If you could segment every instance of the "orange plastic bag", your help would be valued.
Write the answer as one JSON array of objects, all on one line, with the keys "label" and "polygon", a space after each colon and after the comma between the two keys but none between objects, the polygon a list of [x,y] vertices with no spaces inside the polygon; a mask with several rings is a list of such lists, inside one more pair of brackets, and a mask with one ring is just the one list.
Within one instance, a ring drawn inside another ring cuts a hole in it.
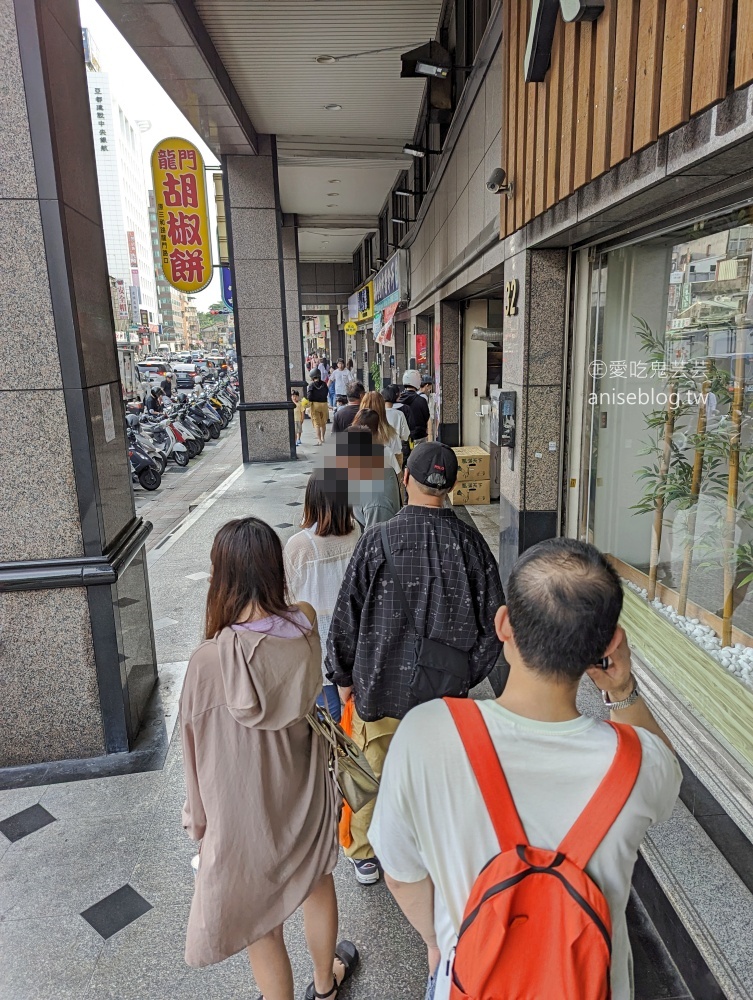
[{"label": "orange plastic bag", "polygon": [[[343,799],[338,831],[339,835],[339,841],[342,847],[346,848],[350,846],[352,842],[352,838],[350,830],[352,811],[347,802]],[[353,722],[354,698],[351,696],[343,707],[341,716],[340,725],[343,730],[347,735],[352,737],[353,731],[352,720]]]}]

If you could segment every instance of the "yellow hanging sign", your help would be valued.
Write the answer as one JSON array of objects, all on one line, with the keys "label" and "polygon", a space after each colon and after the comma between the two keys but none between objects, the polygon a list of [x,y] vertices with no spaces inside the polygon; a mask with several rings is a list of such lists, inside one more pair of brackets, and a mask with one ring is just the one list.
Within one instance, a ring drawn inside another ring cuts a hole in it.
[{"label": "yellow hanging sign", "polygon": [[196,146],[184,139],[173,137],[162,140],[153,150],[151,162],[162,267],[165,278],[177,290],[191,294],[200,291],[210,283],[213,275],[204,164],[203,159]]},{"label": "yellow hanging sign", "polygon": [[352,321],[347,321],[344,326],[344,332],[348,335],[354,335],[357,333],[358,327],[356,323]]}]

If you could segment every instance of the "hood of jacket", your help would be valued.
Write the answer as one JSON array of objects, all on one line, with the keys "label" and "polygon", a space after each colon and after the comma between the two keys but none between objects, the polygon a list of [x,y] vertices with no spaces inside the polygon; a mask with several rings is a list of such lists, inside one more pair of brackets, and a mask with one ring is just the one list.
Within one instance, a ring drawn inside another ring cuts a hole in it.
[{"label": "hood of jacket", "polygon": [[246,727],[273,730],[284,729],[302,720],[311,711],[322,686],[321,661],[321,647],[316,627],[305,637],[287,639],[246,630],[237,631],[229,627],[222,630],[216,639],[221,675],[224,686],[228,711],[237,722]]}]

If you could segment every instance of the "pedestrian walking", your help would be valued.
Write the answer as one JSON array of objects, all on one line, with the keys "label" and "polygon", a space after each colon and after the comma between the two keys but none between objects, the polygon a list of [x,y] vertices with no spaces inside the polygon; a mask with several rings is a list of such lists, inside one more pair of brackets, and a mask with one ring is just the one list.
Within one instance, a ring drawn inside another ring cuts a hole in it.
[{"label": "pedestrian walking", "polygon": [[328,387],[322,380],[319,370],[315,368],[312,372],[311,379],[306,391],[310,406],[312,422],[317,436],[317,446],[324,443],[326,428],[329,416],[328,399]]},{"label": "pedestrian walking", "polygon": [[338,358],[329,383],[334,386],[334,392],[335,396],[347,396],[350,389],[356,380],[350,371],[346,368],[344,359]]},{"label": "pedestrian walking", "polygon": [[418,371],[410,369],[403,374],[403,391],[398,400],[408,423],[411,435],[411,446],[415,446],[427,440],[430,417],[429,407],[425,395],[418,393],[421,386],[421,377]]},{"label": "pedestrian walking", "polygon": [[314,609],[307,603],[292,607],[286,598],[282,545],[275,531],[263,521],[250,517],[228,522],[217,534],[211,552],[212,572],[206,606],[205,640],[189,660],[180,706],[187,797],[182,822],[192,839],[201,841],[200,859],[188,924],[185,958],[189,965],[202,968],[247,949],[254,977],[266,1000],[293,1000],[293,976],[283,937],[283,923],[302,905],[306,936],[314,966],[314,979],[306,996],[335,999],[338,984],[350,975],[358,961],[358,952],[349,941],[336,946],[338,917],[332,872],[336,864],[339,801],[328,765],[327,748],[305,720],[321,691],[321,652]]},{"label": "pedestrian walking", "polygon": [[[624,631],[617,625],[622,606],[622,586],[612,566],[592,545],[569,539],[552,539],[528,549],[514,567],[507,586],[507,605],[499,608],[494,622],[511,670],[506,687],[496,702],[435,701],[409,712],[390,748],[370,833],[394,897],[427,946],[431,977],[427,997],[440,1000],[467,994],[485,1000],[508,994],[507,985],[514,980],[516,996],[633,999],[630,953],[625,913],[637,851],[649,826],[669,818],[679,791],[682,774],[668,742],[643,700],[632,672],[630,652]],[[580,715],[575,700],[584,672],[595,682],[611,712],[611,724]],[[491,921],[481,897],[491,884],[497,887]],[[546,941],[546,961],[541,961],[540,942]]]},{"label": "pedestrian walking", "polygon": [[335,434],[345,431],[352,423],[360,407],[360,402],[366,392],[361,382],[353,382],[348,390],[347,399],[347,404],[336,411],[333,420],[332,432]]},{"label": "pedestrian walking", "polygon": [[336,394],[334,376],[336,370],[333,366],[329,366],[328,369],[327,379],[328,389],[328,404],[331,410],[335,410],[335,400]]},{"label": "pedestrian walking", "polygon": [[400,473],[402,465],[402,443],[397,433],[387,418],[387,411],[384,399],[380,392],[372,391],[365,393],[360,403],[360,410],[371,409],[378,415],[378,430],[375,438],[383,447],[390,460],[391,466],[396,474]]},{"label": "pedestrian walking", "polygon": [[301,445],[302,432],[304,415],[304,411],[301,405],[300,395],[297,390],[291,390],[291,400],[294,405],[294,409],[293,414],[294,418],[295,442],[297,447]]},{"label": "pedestrian walking", "polygon": [[[318,631],[322,650],[322,663],[326,654],[326,643],[335,604],[344,575],[360,534],[348,503],[347,488],[338,491],[323,482],[322,473],[316,471],[309,478],[304,497],[301,530],[289,538],[285,546],[284,553],[287,580],[292,600],[308,602],[316,610]],[[340,721],[341,709],[337,688],[325,679],[323,693],[317,701],[328,709],[336,721]]]},{"label": "pedestrian walking", "polygon": [[[456,516],[444,503],[457,478],[457,460],[452,450],[438,443],[425,443],[411,451],[404,477],[409,503],[384,525],[368,528],[358,542],[340,590],[327,643],[327,677],[339,686],[342,703],[354,696],[353,733],[376,775],[381,774],[389,744],[400,722],[411,708],[448,690],[463,697],[492,671],[502,648],[492,620],[504,597],[496,562],[481,534]],[[345,852],[354,865],[356,880],[365,884],[379,880],[379,870],[368,832],[373,808],[368,805],[353,816],[351,826],[352,845]]]}]

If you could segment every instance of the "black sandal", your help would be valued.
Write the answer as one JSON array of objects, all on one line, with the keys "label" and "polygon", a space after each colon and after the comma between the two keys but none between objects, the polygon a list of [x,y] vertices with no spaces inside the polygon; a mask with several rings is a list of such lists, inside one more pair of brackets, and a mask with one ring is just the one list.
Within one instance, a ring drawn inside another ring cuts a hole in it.
[{"label": "black sandal", "polygon": [[355,944],[344,939],[337,946],[335,950],[335,957],[340,961],[344,968],[344,974],[338,985],[337,978],[333,976],[333,988],[328,992],[323,994],[316,992],[314,981],[308,985],[305,995],[306,1000],[328,1000],[335,997],[341,986],[351,977],[359,962],[360,956]]}]

